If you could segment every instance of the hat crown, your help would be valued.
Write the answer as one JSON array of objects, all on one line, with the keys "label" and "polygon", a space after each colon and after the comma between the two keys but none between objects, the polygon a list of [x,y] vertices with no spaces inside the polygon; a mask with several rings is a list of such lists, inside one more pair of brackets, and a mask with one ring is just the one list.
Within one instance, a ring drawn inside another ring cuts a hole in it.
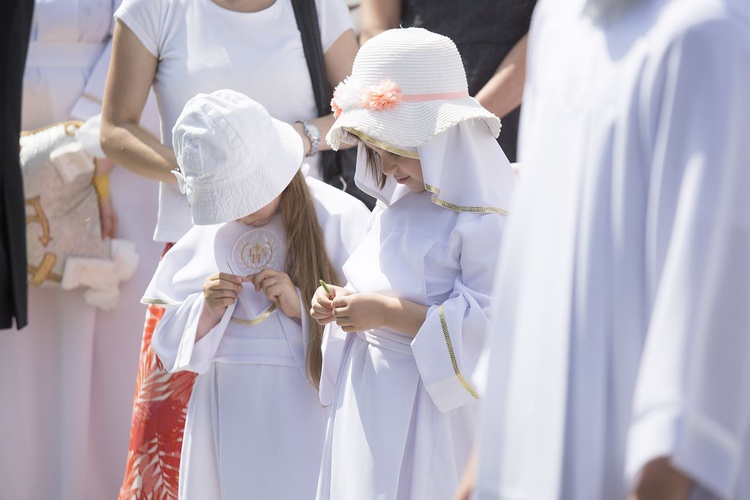
[{"label": "hat crown", "polygon": [[388,30],[369,40],[361,47],[355,59],[351,77],[365,85],[376,85],[386,80],[393,81],[404,94],[426,94],[467,91],[468,86],[462,61],[456,46],[450,38],[419,28],[405,28]]},{"label": "hat crown", "polygon": [[251,171],[259,171],[265,167],[256,161],[260,155],[254,155],[253,151],[263,145],[271,144],[277,141],[274,129],[271,125],[271,117],[263,106],[239,93],[227,90],[222,90],[209,94],[198,94],[187,103],[173,130],[173,142],[178,164],[185,177],[193,177],[201,183],[226,182],[249,175]]},{"label": "hat crown", "polygon": [[173,129],[173,145],[180,171],[175,174],[181,191],[187,195],[194,224],[213,224],[235,220],[253,213],[269,203],[285,189],[301,166],[303,152],[302,139],[292,126],[271,117],[263,106],[241,93],[231,90],[220,90],[209,94],[198,94],[187,102]]}]

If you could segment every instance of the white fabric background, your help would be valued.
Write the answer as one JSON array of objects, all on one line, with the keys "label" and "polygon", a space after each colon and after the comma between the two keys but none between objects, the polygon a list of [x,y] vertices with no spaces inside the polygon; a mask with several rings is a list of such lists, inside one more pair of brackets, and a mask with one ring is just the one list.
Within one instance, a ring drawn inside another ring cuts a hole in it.
[{"label": "white fabric background", "polygon": [[478,493],[480,499],[565,499],[586,500],[625,498],[643,465],[663,455],[698,483],[692,498],[744,499],[750,497],[750,372],[746,361],[750,355],[750,251],[749,157],[750,101],[750,19],[747,2],[731,0],[646,0],[631,2],[632,9],[599,25],[579,13],[584,1],[540,1],[532,23],[520,147],[523,168],[501,263],[490,380],[482,433]]}]

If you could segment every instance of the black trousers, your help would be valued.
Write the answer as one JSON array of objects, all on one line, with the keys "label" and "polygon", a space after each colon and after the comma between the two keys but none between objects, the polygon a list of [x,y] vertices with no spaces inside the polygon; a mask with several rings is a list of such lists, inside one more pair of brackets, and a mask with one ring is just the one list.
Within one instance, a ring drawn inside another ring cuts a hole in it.
[{"label": "black trousers", "polygon": [[27,323],[27,296],[25,212],[22,178],[19,163],[19,139],[21,124],[22,83],[34,5],[34,0],[3,0],[0,4],[0,79],[0,94],[2,101],[0,109],[0,329],[12,328],[14,319],[16,328],[23,328]]}]

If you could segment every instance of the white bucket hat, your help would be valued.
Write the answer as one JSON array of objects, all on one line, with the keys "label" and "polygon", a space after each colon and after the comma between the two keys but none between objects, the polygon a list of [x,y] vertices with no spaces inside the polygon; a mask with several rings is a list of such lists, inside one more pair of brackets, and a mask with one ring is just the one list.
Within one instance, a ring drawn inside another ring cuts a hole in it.
[{"label": "white bucket hat", "polygon": [[423,145],[454,125],[470,120],[482,120],[496,138],[500,130],[500,120],[470,96],[464,69],[459,52],[451,39],[420,28],[390,29],[367,41],[360,49],[355,59],[351,75],[336,87],[331,104],[337,119],[327,135],[327,142],[337,150],[341,141],[354,142],[354,138],[348,135],[349,131],[356,131],[361,138],[376,145],[381,142],[391,146],[412,148]]},{"label": "white bucket hat", "polygon": [[193,223],[197,225],[217,224],[239,219],[257,211],[269,203],[285,189],[301,166],[303,155],[302,139],[292,126],[271,117],[263,106],[244,95],[232,90],[220,90],[209,94],[199,94],[188,101],[173,128],[173,145],[180,171],[174,171],[181,191],[185,193],[191,206]]}]

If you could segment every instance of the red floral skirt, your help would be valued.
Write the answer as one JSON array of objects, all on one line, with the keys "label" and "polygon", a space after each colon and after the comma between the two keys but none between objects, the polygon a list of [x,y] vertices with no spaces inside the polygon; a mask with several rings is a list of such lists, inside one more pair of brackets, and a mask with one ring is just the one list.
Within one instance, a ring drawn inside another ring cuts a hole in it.
[{"label": "red floral skirt", "polygon": [[129,446],[125,476],[119,495],[119,500],[164,499],[177,499],[181,449],[188,404],[196,376],[193,372],[168,373],[155,354],[152,345],[152,337],[158,322],[164,314],[164,308],[154,305],[148,305],[136,384]]}]

